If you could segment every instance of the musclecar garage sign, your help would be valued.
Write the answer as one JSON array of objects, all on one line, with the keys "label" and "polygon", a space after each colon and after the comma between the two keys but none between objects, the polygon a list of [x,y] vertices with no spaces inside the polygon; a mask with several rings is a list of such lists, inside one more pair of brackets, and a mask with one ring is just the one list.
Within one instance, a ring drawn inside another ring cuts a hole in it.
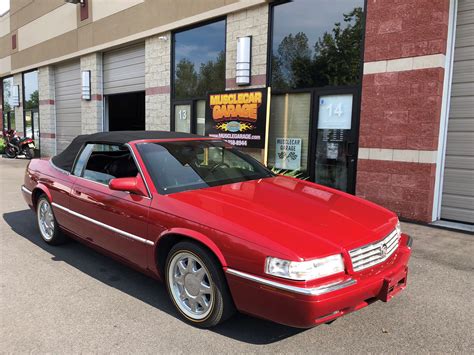
[{"label": "musclecar garage sign", "polygon": [[264,149],[265,137],[266,113],[266,90],[253,89],[247,90],[229,91],[221,93],[209,93],[207,99],[206,128],[205,134],[211,137],[220,138],[235,146]]}]

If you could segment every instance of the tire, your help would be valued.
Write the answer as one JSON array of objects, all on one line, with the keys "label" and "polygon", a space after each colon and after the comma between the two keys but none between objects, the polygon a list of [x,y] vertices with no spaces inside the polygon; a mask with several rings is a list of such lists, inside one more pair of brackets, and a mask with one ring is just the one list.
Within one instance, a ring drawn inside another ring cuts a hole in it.
[{"label": "tire", "polygon": [[14,148],[7,146],[5,149],[5,154],[8,158],[12,159],[16,157],[16,154]]},{"label": "tire", "polygon": [[167,257],[165,269],[165,280],[169,296],[183,319],[190,324],[200,328],[211,328],[228,319],[236,312],[222,269],[216,257],[205,248],[194,242],[185,241],[174,245]]},{"label": "tire", "polygon": [[34,155],[34,149],[28,147],[25,151],[25,155],[27,159],[33,159]]},{"label": "tire", "polygon": [[36,212],[37,222],[41,237],[47,244],[54,245],[58,245],[62,244],[67,240],[60,230],[57,222],[53,212],[51,204],[46,195],[43,194],[39,196],[36,205]]}]

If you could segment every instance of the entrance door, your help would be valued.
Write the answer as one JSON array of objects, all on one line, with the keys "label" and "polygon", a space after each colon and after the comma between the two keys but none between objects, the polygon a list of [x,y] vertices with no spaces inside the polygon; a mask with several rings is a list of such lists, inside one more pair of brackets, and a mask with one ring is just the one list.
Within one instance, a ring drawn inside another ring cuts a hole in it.
[{"label": "entrance door", "polygon": [[205,107],[206,103],[205,99],[194,99],[192,100],[178,100],[173,103],[173,111],[172,130],[179,132],[192,133],[200,135],[205,135]]},{"label": "entrance door", "polygon": [[342,88],[315,90],[312,129],[312,139],[310,173],[311,179],[317,183],[350,193],[355,193],[355,176],[356,170],[359,111],[359,88],[346,87]]}]

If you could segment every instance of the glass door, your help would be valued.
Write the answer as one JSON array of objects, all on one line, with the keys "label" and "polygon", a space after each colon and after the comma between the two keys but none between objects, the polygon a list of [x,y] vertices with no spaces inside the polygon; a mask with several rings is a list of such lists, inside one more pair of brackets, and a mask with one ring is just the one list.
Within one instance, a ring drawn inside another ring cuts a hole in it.
[{"label": "glass door", "polygon": [[346,88],[337,89],[316,90],[314,100],[314,114],[312,138],[312,180],[317,183],[350,193],[355,193],[355,181],[357,154],[359,111],[359,88]]},{"label": "glass door", "polygon": [[192,124],[191,120],[192,114],[192,102],[187,103],[180,103],[174,105],[174,125],[173,130],[177,132],[192,133]]}]

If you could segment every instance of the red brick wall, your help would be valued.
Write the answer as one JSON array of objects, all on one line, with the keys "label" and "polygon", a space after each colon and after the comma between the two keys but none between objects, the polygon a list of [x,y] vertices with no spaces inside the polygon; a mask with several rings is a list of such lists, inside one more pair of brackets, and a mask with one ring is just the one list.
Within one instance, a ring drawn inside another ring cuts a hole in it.
[{"label": "red brick wall", "polygon": [[442,53],[446,52],[449,12],[449,0],[368,0],[367,5],[366,23],[365,56],[365,62]]},{"label": "red brick wall", "polygon": [[365,75],[363,80],[361,120],[359,142],[360,147],[375,148],[408,149],[421,150],[435,150],[438,144],[439,126],[444,75],[444,71],[441,67],[432,69],[416,70]]},{"label": "red brick wall", "polygon": [[433,202],[434,180],[436,169],[436,164],[427,164],[387,161],[365,160],[359,160],[358,167],[356,195],[369,200],[389,208],[401,216],[412,220],[427,221],[431,218],[431,211]]},{"label": "red brick wall", "polygon": [[[359,147],[417,151],[418,150],[437,151],[443,89],[444,69],[440,67],[435,68],[377,73],[364,75],[363,80]],[[446,53],[449,14],[449,0],[368,0],[364,63]],[[369,158],[359,159],[356,186],[356,194],[395,211],[404,218],[426,222],[431,221],[436,164],[430,163],[412,163],[390,160],[374,160]]]}]

